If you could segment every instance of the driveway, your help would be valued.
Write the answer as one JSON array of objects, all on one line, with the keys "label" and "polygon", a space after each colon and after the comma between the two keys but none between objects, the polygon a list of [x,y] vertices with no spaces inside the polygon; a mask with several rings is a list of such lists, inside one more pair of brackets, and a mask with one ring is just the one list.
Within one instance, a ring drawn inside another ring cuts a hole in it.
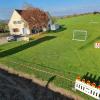
[{"label": "driveway", "polygon": [[6,38],[7,37],[0,37],[0,45],[3,44],[7,43],[8,42]]}]

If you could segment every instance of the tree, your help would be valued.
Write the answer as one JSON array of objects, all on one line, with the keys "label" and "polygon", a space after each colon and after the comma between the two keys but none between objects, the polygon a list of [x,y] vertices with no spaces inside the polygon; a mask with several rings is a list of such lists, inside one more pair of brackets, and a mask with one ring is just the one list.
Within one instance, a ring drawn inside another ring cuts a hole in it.
[{"label": "tree", "polygon": [[33,9],[33,6],[27,2],[24,2],[23,7],[22,6],[23,10],[32,9]]},{"label": "tree", "polygon": [[51,17],[52,21],[53,24],[57,22],[57,18],[55,17]]},{"label": "tree", "polygon": [[31,30],[34,29],[39,32],[39,30],[43,29],[44,27],[47,28],[49,19],[48,16],[48,14],[42,10],[41,10],[38,8],[30,8],[32,9],[28,8],[25,10],[23,10],[21,14],[25,21],[26,19],[27,23],[28,21],[29,27]]},{"label": "tree", "polygon": [[6,23],[2,22],[0,22],[0,31],[3,33],[8,32],[9,28],[8,30],[8,25]]},{"label": "tree", "polygon": [[94,13],[93,11],[94,16],[96,14],[100,14],[100,12],[95,11]]}]

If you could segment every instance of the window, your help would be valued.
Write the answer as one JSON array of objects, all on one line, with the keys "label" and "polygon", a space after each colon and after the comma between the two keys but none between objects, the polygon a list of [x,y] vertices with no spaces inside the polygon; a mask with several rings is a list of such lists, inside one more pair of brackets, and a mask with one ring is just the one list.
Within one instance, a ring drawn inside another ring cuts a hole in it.
[{"label": "window", "polygon": [[21,21],[17,21],[18,24],[21,24]]},{"label": "window", "polygon": [[16,24],[16,21],[13,21],[13,24]]},{"label": "window", "polygon": [[13,24],[21,24],[21,21],[13,21]]},{"label": "window", "polygon": [[14,32],[19,32],[19,29],[18,28],[14,28],[13,31]]}]

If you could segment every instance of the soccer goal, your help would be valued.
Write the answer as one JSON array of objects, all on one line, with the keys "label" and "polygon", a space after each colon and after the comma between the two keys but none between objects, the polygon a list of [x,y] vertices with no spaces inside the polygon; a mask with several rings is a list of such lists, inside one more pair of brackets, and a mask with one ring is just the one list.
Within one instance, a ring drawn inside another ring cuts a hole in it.
[{"label": "soccer goal", "polygon": [[87,37],[87,31],[83,30],[74,30],[73,33],[73,39],[71,40],[82,41],[86,41]]}]

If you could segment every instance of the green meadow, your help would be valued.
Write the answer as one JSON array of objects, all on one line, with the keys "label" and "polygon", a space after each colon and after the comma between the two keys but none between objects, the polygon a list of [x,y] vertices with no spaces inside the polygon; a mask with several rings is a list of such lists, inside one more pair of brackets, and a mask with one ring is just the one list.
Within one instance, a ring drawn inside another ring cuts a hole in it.
[{"label": "green meadow", "polygon": [[[58,19],[57,23],[58,23],[63,26],[61,27],[63,28],[58,31],[54,32],[47,32],[42,38],[28,42],[12,42],[2,45],[0,45],[0,63],[4,64],[17,70],[22,71],[29,74],[33,74],[37,77],[44,80],[49,80],[47,79],[53,76],[51,74],[46,75],[45,73],[37,71],[34,68],[46,71],[52,73],[56,75],[56,74],[64,77],[67,78],[73,82],[74,82],[77,75],[84,76],[87,72],[91,74],[92,74],[93,77],[96,76],[94,80],[96,80],[100,75],[100,49],[98,49],[94,48],[94,44],[97,42],[100,42],[100,15],[98,14],[94,15],[92,14],[88,14],[90,15],[85,15],[74,17]],[[73,31],[76,30],[86,30],[88,34],[87,40],[85,41],[78,41],[72,40],[73,36]],[[69,89],[70,88],[66,87],[67,83],[62,80],[56,78],[54,79],[54,83],[59,86]],[[92,100],[93,99],[88,97],[88,99]],[[61,84],[62,82],[63,81],[63,84]],[[34,70],[31,69],[33,68]]]}]

